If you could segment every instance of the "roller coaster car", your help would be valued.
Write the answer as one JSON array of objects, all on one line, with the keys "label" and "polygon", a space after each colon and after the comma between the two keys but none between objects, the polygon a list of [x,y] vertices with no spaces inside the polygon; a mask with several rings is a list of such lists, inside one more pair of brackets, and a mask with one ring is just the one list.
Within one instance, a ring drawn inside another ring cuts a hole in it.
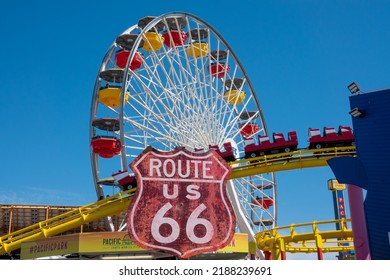
[{"label": "roller coaster car", "polygon": [[112,174],[115,180],[121,188],[123,191],[131,189],[137,187],[137,184],[136,179],[134,174],[129,174],[127,170],[123,170],[125,171],[120,171],[116,173]]},{"label": "roller coaster car", "polygon": [[336,132],[335,128],[325,127],[324,128],[322,136],[319,128],[309,128],[309,149],[318,149],[323,148],[334,147],[353,146],[355,141],[353,133],[351,127],[347,126],[339,126],[338,132]]},{"label": "roller coaster car", "polygon": [[245,145],[244,149],[246,158],[254,157],[259,156],[279,153],[288,152],[297,150],[298,142],[297,135],[296,131],[289,131],[288,134],[288,140],[285,140],[283,133],[273,133],[273,142],[271,143],[268,136],[258,136],[258,144],[256,144],[253,138],[245,139]]},{"label": "roller coaster car", "polygon": [[194,151],[194,153],[196,153],[200,154],[205,152],[203,148],[195,148]]},{"label": "roller coaster car", "polygon": [[212,149],[216,151],[224,160],[228,162],[235,161],[236,159],[234,155],[232,144],[229,142],[227,142],[223,144],[224,148],[224,152],[220,150],[218,145],[209,145],[209,149]]},{"label": "roller coaster car", "polygon": [[[237,160],[236,159],[233,152],[233,148],[230,142],[228,142],[223,144],[224,148],[224,151],[221,151],[218,145],[209,145],[209,149],[211,150],[215,150],[224,160],[228,162],[233,161]],[[206,151],[202,148],[195,148],[194,151],[196,153],[203,153]]]}]

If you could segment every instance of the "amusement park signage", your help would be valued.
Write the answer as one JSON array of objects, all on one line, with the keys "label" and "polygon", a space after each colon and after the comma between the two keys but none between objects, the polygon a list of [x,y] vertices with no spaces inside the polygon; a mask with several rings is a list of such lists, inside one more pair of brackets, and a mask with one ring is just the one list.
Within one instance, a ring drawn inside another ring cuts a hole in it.
[{"label": "amusement park signage", "polygon": [[[336,180],[332,179],[334,180],[328,180],[328,189],[332,191],[334,206],[335,219],[338,220],[347,218],[346,211],[346,209],[344,197],[344,192],[346,188],[346,184],[341,184]],[[345,222],[341,223],[340,221],[340,223],[336,223],[336,228],[337,230],[341,230],[343,228],[347,229],[348,227],[347,223]],[[350,256],[350,252],[346,251],[348,252],[340,252],[339,255],[339,259],[348,259]],[[348,243],[340,243],[343,245],[348,245]]]},{"label": "amusement park signage", "polygon": [[148,147],[130,166],[137,177],[137,190],[134,198],[128,209],[128,225],[130,238],[139,246],[148,250],[155,250],[164,251],[182,258],[187,258],[200,253],[215,251],[228,245],[234,235],[234,229],[236,221],[234,214],[225,190],[227,179],[231,172],[231,168],[216,152],[211,150],[206,153],[200,154],[191,153],[183,148],[179,148],[171,152],[161,152]]},{"label": "amusement park signage", "polygon": [[345,219],[346,217],[346,213],[344,197],[344,190],[346,189],[346,185],[345,184],[341,184],[336,180],[328,180],[328,189],[332,191],[335,211],[335,218],[338,219]]}]

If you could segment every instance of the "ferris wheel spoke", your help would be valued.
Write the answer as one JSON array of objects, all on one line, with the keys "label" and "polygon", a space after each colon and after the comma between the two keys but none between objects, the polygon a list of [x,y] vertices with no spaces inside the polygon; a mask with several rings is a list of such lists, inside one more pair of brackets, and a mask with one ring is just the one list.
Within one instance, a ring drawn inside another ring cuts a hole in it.
[{"label": "ferris wheel spoke", "polygon": [[[167,55],[164,56],[169,63],[165,64],[163,62],[161,59],[157,59],[158,55],[154,52],[152,52],[152,54],[155,59],[156,64],[153,66],[159,66],[159,68],[162,72],[164,79],[162,79],[159,72],[151,72],[149,67],[147,66],[146,65],[146,69],[153,78],[160,82],[161,87],[164,88],[176,88],[177,85],[182,85],[182,83],[175,83],[175,82],[172,78],[172,77],[178,79],[179,82],[181,80],[178,76],[173,63],[171,56]],[[170,71],[171,69],[172,73],[170,73],[166,70],[167,66],[170,66]],[[163,85],[163,80],[166,80],[166,86]],[[178,54],[178,52],[171,51],[174,53]],[[180,59],[177,60],[180,61]]]},{"label": "ferris wheel spoke", "polygon": [[[189,105],[184,102],[186,101],[181,100],[172,95],[168,95],[166,94],[164,98],[170,98],[173,96],[173,100],[179,102],[169,107],[164,102],[160,96],[154,94],[154,91],[150,89],[146,89],[143,93],[151,93],[148,95],[153,96],[154,104],[158,104],[161,106],[146,107],[150,106],[144,102],[142,103],[136,99],[132,99],[127,103],[136,110],[132,103],[135,102],[139,105],[145,108],[148,113],[154,114],[153,117],[160,120],[168,126],[178,126],[180,129],[181,123],[197,123],[193,121],[196,118],[197,114],[190,114],[188,113],[193,111]],[[167,115],[171,116],[169,117],[170,123],[166,122],[166,118],[162,117]],[[154,112],[153,108],[158,111],[158,115]],[[196,128],[196,126],[192,126],[192,128]],[[201,134],[202,131],[199,131],[199,134]],[[139,111],[138,113],[140,116],[141,114]],[[185,111],[187,114],[184,114]],[[162,107],[162,109],[159,108]]]},{"label": "ferris wheel spoke", "polygon": [[[148,104],[142,103],[137,100],[132,100],[132,102],[129,102],[129,106],[139,115],[143,115],[132,103],[137,103],[144,108],[149,112],[146,122],[151,125],[153,129],[146,129],[149,127],[145,125],[141,127],[141,131],[143,128],[145,131],[150,130],[158,134],[166,136],[173,132],[184,137],[186,137],[184,133],[183,129],[189,126],[183,119],[180,119],[166,108],[162,111],[158,109],[157,113],[150,107],[148,107]],[[131,123],[135,126],[137,126],[137,121],[134,121],[129,118],[126,120]],[[159,128],[163,129],[163,131],[159,131]],[[184,120],[187,118],[183,115]],[[172,122],[172,118],[176,120]],[[138,125],[139,129],[141,125]]]},{"label": "ferris wheel spoke", "polygon": [[[191,112],[191,103],[185,102],[185,100],[181,100],[178,96],[169,91],[169,88],[165,87],[161,82],[161,80],[156,77],[157,83],[153,83],[155,90],[151,89],[141,80],[139,81],[145,89],[145,93],[146,93],[154,97],[154,101],[162,106],[164,111],[172,114],[172,110],[176,110],[175,111],[179,116],[173,116],[172,120],[176,120],[177,122],[179,118],[186,118],[184,111]],[[165,95],[163,99],[155,93],[160,92]]]},{"label": "ferris wheel spoke", "polygon": [[[167,124],[164,118],[157,117],[156,121],[150,118],[147,119],[147,126],[139,123],[130,119],[126,119],[127,122],[141,131],[148,132],[148,135],[160,143],[167,142],[176,143],[176,145],[188,146],[188,143],[182,141],[177,137],[173,137],[170,135],[180,135],[185,137],[184,132],[178,127],[170,127],[168,122]],[[160,124],[164,123],[165,121],[166,126]],[[161,141],[162,138],[166,141]],[[160,136],[161,138],[156,137]]]},{"label": "ferris wheel spoke", "polygon": [[[151,89],[147,87],[146,86],[143,82],[144,81],[140,81],[144,86],[144,94],[150,96],[153,101],[151,102],[146,100],[140,99],[132,98],[130,103],[128,101],[128,105],[132,107],[132,109],[136,109],[135,108],[131,102],[136,102],[139,105],[144,108],[147,112],[152,114],[153,113],[155,118],[165,119],[162,117],[168,115],[170,116],[169,120],[171,121],[170,125],[174,125],[173,121],[177,122],[180,120],[179,117],[172,113],[172,111],[169,106],[169,105],[164,102],[164,98],[166,98],[167,98],[167,94],[165,94],[165,97],[161,99],[161,96],[157,94]],[[155,114],[153,110],[153,108],[154,109],[159,111]],[[166,93],[166,92],[165,88],[161,92]],[[138,111],[137,113],[140,115],[143,115]],[[154,105],[151,107],[149,106]]]}]

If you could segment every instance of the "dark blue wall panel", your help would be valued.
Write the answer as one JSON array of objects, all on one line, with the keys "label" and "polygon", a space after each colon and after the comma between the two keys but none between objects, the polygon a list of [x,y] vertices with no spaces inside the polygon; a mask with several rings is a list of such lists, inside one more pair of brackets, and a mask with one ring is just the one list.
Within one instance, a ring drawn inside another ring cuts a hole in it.
[{"label": "dark blue wall panel", "polygon": [[371,256],[372,259],[380,260],[381,259],[390,260],[390,246],[389,242],[390,222],[390,89],[350,96],[350,103],[351,109],[358,108],[366,114],[363,118],[352,118],[357,152],[357,158],[353,159],[339,158],[334,158],[328,162],[340,183],[355,184],[367,190],[367,195],[364,203]]}]

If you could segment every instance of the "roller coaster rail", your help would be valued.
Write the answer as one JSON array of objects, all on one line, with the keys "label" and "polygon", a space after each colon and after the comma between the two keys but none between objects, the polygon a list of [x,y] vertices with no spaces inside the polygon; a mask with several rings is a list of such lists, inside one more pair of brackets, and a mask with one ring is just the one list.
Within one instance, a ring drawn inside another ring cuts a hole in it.
[{"label": "roller coaster rail", "polygon": [[[19,230],[0,237],[0,254],[9,253],[20,248],[22,242],[29,241],[41,238],[51,237],[103,217],[112,216],[120,213],[126,211],[134,194],[135,188],[119,193],[109,197],[81,207],[49,219],[40,222]],[[231,179],[249,176],[257,174],[287,170],[298,169],[313,167],[327,166],[327,160],[334,157],[345,156],[355,156],[355,146],[349,146],[347,147],[336,147],[310,150],[302,149],[296,151],[262,156],[230,162],[233,171],[230,176]]]},{"label": "roller coaster rail", "polygon": [[262,156],[231,162],[230,163],[233,169],[230,179],[244,177],[264,173],[306,168],[326,166],[328,165],[327,160],[335,157],[346,156],[355,156],[356,152],[355,146],[345,146],[343,147],[337,147],[317,149],[300,149],[296,151]]}]

